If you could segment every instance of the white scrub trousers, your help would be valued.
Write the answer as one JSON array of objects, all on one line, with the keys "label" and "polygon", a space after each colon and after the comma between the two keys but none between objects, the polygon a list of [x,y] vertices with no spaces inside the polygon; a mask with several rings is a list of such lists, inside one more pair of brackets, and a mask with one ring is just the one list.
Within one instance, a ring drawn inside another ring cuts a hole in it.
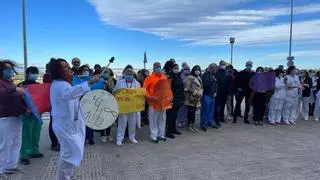
[{"label": "white scrub trousers", "polygon": [[150,136],[152,140],[157,140],[158,137],[165,138],[165,134],[166,120],[166,112],[165,110],[161,111],[158,111],[154,110],[150,105],[149,110],[149,122],[150,132],[151,132]]},{"label": "white scrub trousers", "polygon": [[17,117],[3,117],[5,118],[0,118],[0,173],[3,173],[5,169],[8,169],[17,168],[17,167],[19,160],[21,144],[22,132],[22,121]]},{"label": "white scrub trousers", "polygon": [[128,128],[129,138],[131,141],[135,141],[137,139],[135,139],[137,123],[137,118],[139,117],[138,113],[127,113],[123,114],[119,114],[118,120],[117,137],[117,142],[122,142],[124,138],[125,132],[128,123]]},{"label": "white scrub trousers", "polygon": [[303,97],[302,100],[302,113],[304,120],[308,120],[309,116],[309,104],[311,101],[311,97]]},{"label": "white scrub trousers", "polygon": [[57,180],[71,180],[72,176],[73,177],[75,170],[75,168],[76,166],[66,161],[64,161],[60,159],[57,169]]},{"label": "white scrub trousers", "polygon": [[299,112],[297,112],[298,102],[298,98],[288,98],[287,96],[287,98],[284,105],[283,114],[283,121],[287,124],[291,123],[294,124],[297,116],[298,113],[299,115]]}]

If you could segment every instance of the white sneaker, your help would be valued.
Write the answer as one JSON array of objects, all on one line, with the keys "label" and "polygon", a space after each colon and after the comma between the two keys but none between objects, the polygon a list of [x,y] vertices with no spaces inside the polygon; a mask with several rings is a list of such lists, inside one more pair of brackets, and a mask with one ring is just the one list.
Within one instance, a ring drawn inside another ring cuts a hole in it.
[{"label": "white sneaker", "polygon": [[138,144],[138,141],[135,139],[131,139],[131,142],[134,144]]},{"label": "white sneaker", "polygon": [[110,142],[113,142],[114,141],[112,137],[111,136],[107,136],[107,140]]},{"label": "white sneaker", "polygon": [[7,179],[9,177],[3,172],[1,173],[0,174],[0,179]]},{"label": "white sneaker", "polygon": [[102,136],[101,139],[102,142],[107,143],[108,141],[106,136]]},{"label": "white sneaker", "polygon": [[319,121],[319,118],[317,117],[316,116],[315,121]]},{"label": "white sneaker", "polygon": [[121,141],[117,141],[117,146],[122,146],[122,142]]},{"label": "white sneaker", "polygon": [[308,118],[307,116],[303,118],[305,119],[303,120],[308,121],[309,117]]},{"label": "white sneaker", "polygon": [[290,124],[296,125],[296,122],[293,121],[289,123],[292,123]]}]

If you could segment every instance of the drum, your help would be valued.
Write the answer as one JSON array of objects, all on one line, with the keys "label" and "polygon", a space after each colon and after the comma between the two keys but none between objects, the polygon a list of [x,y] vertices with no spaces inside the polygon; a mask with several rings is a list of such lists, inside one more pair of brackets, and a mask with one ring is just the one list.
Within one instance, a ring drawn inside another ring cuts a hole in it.
[{"label": "drum", "polygon": [[101,130],[105,129],[109,127],[114,123],[118,116],[119,111],[118,108],[118,104],[114,96],[106,91],[102,90],[93,90],[84,95],[80,101],[85,121],[87,126],[95,130]]}]

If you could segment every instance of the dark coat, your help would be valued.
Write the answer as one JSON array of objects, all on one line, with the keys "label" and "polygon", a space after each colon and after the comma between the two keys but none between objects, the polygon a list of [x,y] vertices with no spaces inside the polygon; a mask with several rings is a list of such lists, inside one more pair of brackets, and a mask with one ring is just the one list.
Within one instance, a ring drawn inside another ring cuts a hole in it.
[{"label": "dark coat", "polygon": [[214,94],[217,93],[217,80],[214,73],[209,72],[205,72],[203,75],[202,79],[203,85],[203,95],[205,95],[213,97]]},{"label": "dark coat", "polygon": [[305,87],[305,88],[302,92],[302,97],[310,97],[311,95],[311,90],[313,86],[313,83],[311,78],[309,77],[305,78],[302,82],[304,84],[308,84],[309,86],[310,87]]}]

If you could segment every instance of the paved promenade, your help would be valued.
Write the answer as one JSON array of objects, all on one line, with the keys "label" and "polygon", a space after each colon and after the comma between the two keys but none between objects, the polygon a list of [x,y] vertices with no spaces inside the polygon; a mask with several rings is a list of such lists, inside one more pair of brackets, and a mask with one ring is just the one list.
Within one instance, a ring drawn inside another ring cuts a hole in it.
[{"label": "paved promenade", "polygon": [[[235,125],[230,123],[224,125],[220,130],[210,129],[206,132],[202,132],[198,134],[192,134],[185,130],[182,130],[183,135],[171,140],[157,144],[151,144],[149,141],[149,131],[148,126],[138,130],[137,137],[139,144],[137,145],[126,143],[121,147],[117,147],[114,143],[103,144],[100,140],[99,134],[96,134],[96,145],[92,146],[86,145],[85,157],[80,168],[77,170],[75,179],[82,180],[212,180],[320,180],[320,123],[313,121],[299,121],[296,126],[278,126],[276,127],[268,125],[259,126],[239,124]],[[33,160],[31,165],[25,167],[24,174],[12,176],[8,179],[21,180],[53,180],[55,176],[56,164],[58,153],[50,151],[50,142],[47,131],[48,122],[46,121],[43,127],[41,146],[41,150],[45,154],[45,158],[38,160]]]}]

